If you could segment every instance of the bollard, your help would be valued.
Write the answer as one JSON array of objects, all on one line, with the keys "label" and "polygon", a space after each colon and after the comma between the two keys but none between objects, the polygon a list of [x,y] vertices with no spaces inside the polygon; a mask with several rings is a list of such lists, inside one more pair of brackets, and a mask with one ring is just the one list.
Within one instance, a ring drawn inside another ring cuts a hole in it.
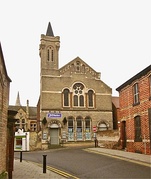
[{"label": "bollard", "polygon": [[95,148],[96,146],[96,137],[95,139]]},{"label": "bollard", "polygon": [[22,162],[22,151],[20,151],[20,162]]},{"label": "bollard", "polygon": [[43,173],[46,173],[46,156],[48,155],[43,155]]},{"label": "bollard", "polygon": [[95,147],[98,147],[98,141],[95,137]]}]

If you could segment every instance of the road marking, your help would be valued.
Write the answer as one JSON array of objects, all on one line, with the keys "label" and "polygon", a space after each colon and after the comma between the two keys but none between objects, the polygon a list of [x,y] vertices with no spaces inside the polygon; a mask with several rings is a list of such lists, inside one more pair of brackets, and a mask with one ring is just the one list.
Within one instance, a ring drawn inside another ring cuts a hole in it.
[{"label": "road marking", "polygon": [[63,171],[57,169],[49,166],[48,165],[47,169],[59,174],[67,178],[71,177],[71,178],[75,179],[79,179],[79,178],[72,175]]},{"label": "road marking", "polygon": [[[46,166],[47,170],[49,170],[58,174],[66,178],[79,179],[79,178],[68,173],[55,168],[54,167]],[[42,164],[41,164],[34,162],[30,161],[31,163],[35,163],[34,164],[39,166],[42,167]]]},{"label": "road marking", "polygon": [[134,163],[145,166],[150,167],[151,167],[151,164],[148,164],[143,162],[130,159],[124,158],[125,157],[116,156],[109,154],[96,151],[93,151],[88,149],[84,149],[82,150],[86,151],[90,153],[94,153],[102,155],[107,156],[118,159],[126,161],[133,163]]}]

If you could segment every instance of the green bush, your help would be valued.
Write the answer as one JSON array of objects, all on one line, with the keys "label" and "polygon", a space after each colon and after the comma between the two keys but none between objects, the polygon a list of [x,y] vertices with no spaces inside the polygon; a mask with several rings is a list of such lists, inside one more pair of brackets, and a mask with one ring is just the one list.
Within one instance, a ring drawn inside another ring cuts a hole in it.
[{"label": "green bush", "polygon": [[0,175],[0,179],[7,179],[7,172],[2,172]]}]

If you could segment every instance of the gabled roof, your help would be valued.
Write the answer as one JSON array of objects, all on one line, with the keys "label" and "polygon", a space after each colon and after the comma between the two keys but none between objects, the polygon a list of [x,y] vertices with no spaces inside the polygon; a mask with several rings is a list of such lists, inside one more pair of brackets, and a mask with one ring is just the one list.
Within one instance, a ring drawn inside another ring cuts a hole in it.
[{"label": "gabled roof", "polygon": [[150,71],[151,71],[151,65],[150,65],[144,69],[128,80],[120,86],[117,88],[115,89],[118,91],[119,91],[128,85],[129,85],[134,81],[141,78],[141,77],[145,75]]},{"label": "gabled roof", "polygon": [[112,102],[116,108],[119,108],[119,97],[113,96],[112,97]]},{"label": "gabled roof", "polygon": [[59,69],[60,70],[61,70],[67,66],[74,63],[76,61],[78,61],[84,64],[85,64],[85,66],[89,67],[89,68],[97,73],[99,72],[97,72],[85,62],[79,57],[76,57],[76,58],[72,60],[68,63]]},{"label": "gabled roof", "polygon": [[[25,113],[26,111],[26,106],[17,106],[9,105],[8,109],[10,110],[19,111],[17,110],[22,109]],[[36,116],[37,114],[37,107],[30,107],[29,105],[29,116]]]},{"label": "gabled roof", "polygon": [[4,70],[6,76],[10,83],[11,82],[12,82],[7,73],[6,67],[5,63],[2,49],[1,44],[0,42],[0,54],[2,62],[2,63]]}]

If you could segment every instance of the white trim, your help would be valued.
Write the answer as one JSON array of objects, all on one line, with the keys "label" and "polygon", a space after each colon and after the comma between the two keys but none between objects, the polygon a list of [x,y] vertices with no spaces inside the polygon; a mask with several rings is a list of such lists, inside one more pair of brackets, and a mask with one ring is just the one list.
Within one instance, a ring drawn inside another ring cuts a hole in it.
[{"label": "white trim", "polygon": [[127,139],[126,142],[134,142],[134,140]]},{"label": "white trim", "polygon": [[60,76],[48,75],[41,75],[41,77],[55,77],[58,78],[56,77],[60,78]]},{"label": "white trim", "polygon": [[105,95],[103,96],[107,95],[105,96],[111,96],[111,93],[95,93],[95,95]]},{"label": "white trim", "polygon": [[61,91],[55,92],[57,91],[42,91],[42,93],[57,93],[61,94],[62,92]]},{"label": "white trim", "polygon": [[141,141],[145,143],[146,142],[150,143],[150,140],[144,139]]},{"label": "white trim", "polygon": [[48,127],[53,128],[59,128],[59,126],[58,125],[53,123],[54,124],[52,124]]}]

